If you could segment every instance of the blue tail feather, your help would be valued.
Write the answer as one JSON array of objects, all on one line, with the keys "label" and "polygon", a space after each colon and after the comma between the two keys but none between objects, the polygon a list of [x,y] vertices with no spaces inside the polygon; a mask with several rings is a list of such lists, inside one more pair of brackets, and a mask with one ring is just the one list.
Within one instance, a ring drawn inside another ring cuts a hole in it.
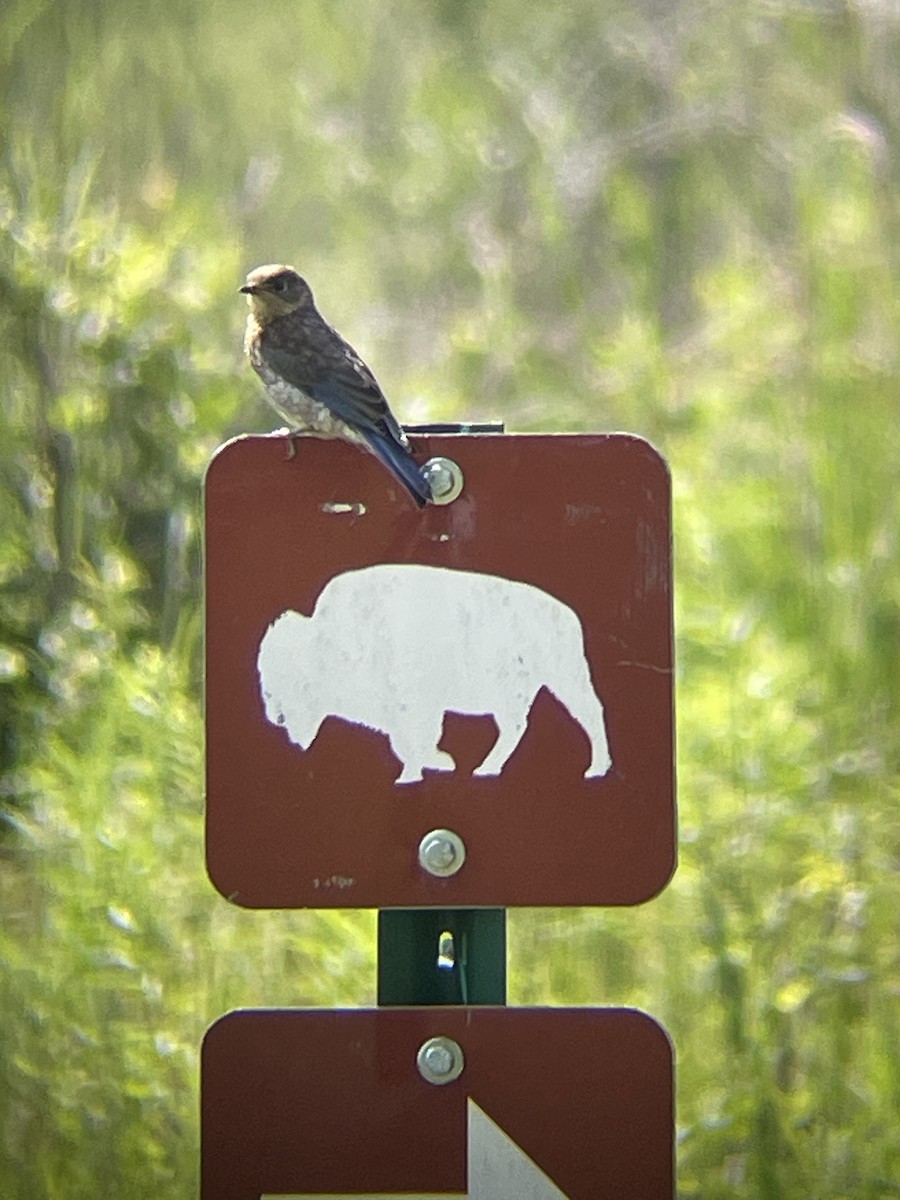
[{"label": "blue tail feather", "polygon": [[366,431],[362,431],[372,451],[392,472],[399,481],[403,483],[418,505],[422,507],[433,498],[431,489],[419,466],[404,447],[377,434],[369,435]]}]

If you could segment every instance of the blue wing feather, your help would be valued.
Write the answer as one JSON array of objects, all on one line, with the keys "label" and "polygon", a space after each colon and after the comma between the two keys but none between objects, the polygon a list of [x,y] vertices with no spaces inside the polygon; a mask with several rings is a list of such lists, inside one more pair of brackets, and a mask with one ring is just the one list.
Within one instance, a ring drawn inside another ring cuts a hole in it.
[{"label": "blue wing feather", "polygon": [[417,503],[422,506],[432,499],[431,488],[412,456],[404,434],[390,413],[380,391],[347,385],[343,378],[331,372],[307,390],[314,400],[327,406],[331,412],[360,434],[373,452],[407,488]]},{"label": "blue wing feather", "polygon": [[361,386],[352,376],[348,380],[334,372],[329,372],[306,389],[314,400],[327,406],[331,412],[360,433],[375,432],[388,424],[385,420],[386,404],[383,396],[379,391]]}]

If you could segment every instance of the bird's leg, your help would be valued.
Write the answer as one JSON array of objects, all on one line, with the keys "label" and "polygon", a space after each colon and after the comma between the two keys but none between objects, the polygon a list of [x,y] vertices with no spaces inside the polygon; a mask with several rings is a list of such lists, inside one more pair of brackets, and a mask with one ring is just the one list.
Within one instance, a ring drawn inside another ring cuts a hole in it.
[{"label": "bird's leg", "polygon": [[295,439],[297,435],[292,432],[288,432],[287,439],[287,448],[286,461],[292,461],[296,456],[296,450]]}]

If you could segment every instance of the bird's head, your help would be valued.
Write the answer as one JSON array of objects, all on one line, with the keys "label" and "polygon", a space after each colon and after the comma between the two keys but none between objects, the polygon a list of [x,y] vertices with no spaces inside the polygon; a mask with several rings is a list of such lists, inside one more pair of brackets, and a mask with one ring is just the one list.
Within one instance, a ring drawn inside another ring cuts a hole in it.
[{"label": "bird's head", "polygon": [[247,295],[250,306],[257,319],[264,321],[313,305],[312,292],[305,280],[291,267],[283,264],[269,264],[257,268],[248,274],[245,285],[240,288],[241,292]]}]

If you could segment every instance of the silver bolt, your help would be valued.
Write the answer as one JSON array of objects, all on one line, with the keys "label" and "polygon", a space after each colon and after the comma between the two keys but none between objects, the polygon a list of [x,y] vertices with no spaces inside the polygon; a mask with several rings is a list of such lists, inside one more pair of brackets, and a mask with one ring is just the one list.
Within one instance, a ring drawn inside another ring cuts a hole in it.
[{"label": "silver bolt", "polygon": [[464,864],[466,856],[465,844],[457,834],[447,829],[438,829],[428,833],[421,839],[418,849],[418,860],[422,868],[434,877],[448,877],[457,873]]},{"label": "silver bolt", "polygon": [[464,481],[463,472],[457,463],[452,460],[442,457],[434,457],[426,462],[422,467],[422,471],[431,488],[433,503],[437,505],[447,505],[456,499],[462,492]]},{"label": "silver bolt", "polygon": [[455,1081],[464,1069],[464,1057],[462,1049],[455,1041],[447,1037],[440,1036],[426,1040],[418,1050],[416,1061],[419,1072],[427,1082],[440,1086]]}]

